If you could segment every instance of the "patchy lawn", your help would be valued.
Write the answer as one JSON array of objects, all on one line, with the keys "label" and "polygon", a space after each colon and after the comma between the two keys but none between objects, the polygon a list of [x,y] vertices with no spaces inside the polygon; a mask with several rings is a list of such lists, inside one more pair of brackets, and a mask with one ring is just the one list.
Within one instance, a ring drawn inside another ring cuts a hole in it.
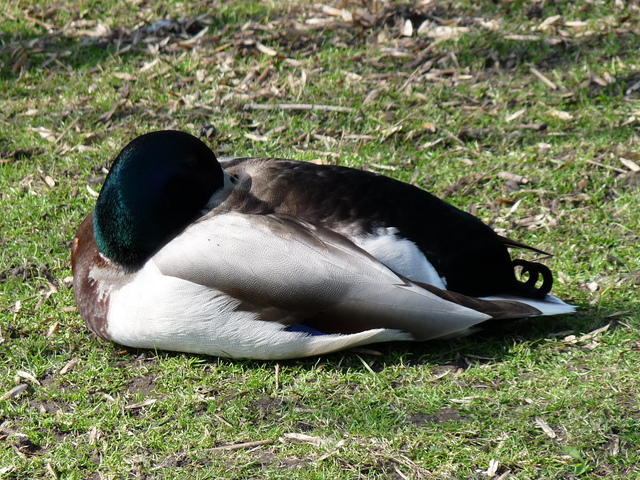
[{"label": "patchy lawn", "polygon": [[[640,7],[636,1],[389,1],[281,2],[14,1],[0,15],[0,441],[0,479],[231,478],[440,478],[445,479],[640,478],[639,241],[640,227]],[[544,260],[555,272],[554,293],[581,308],[575,316],[520,322],[461,340],[379,346],[299,361],[275,362],[236,361],[174,353],[130,350],[98,340],[87,331],[74,306],[69,251],[75,229],[92,208],[111,161],[125,143],[143,132],[170,127],[202,136],[218,154],[279,156],[373,170],[418,185],[479,216],[501,234],[556,254]]]}]

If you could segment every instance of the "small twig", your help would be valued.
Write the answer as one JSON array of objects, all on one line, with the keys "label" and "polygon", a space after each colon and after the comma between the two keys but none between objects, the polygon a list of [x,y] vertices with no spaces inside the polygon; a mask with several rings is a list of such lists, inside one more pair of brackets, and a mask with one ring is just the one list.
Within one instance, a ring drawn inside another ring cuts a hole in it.
[{"label": "small twig", "polygon": [[603,164],[593,160],[585,160],[586,162],[587,163],[600,167],[616,171],[616,172],[624,174],[628,173],[628,171],[623,169]]},{"label": "small twig", "polygon": [[7,12],[3,11],[1,13],[10,20],[15,22],[19,20],[18,19],[12,15]]},{"label": "small twig", "polygon": [[533,66],[530,66],[530,71],[551,89],[553,90],[557,90],[558,89],[557,85],[556,85]]},{"label": "small twig", "polygon": [[[418,66],[400,88],[397,92],[403,92],[408,86],[411,82],[415,80],[416,77],[425,73],[431,69],[434,63],[432,60],[429,60],[424,63],[419,64]],[[425,51],[430,51],[434,44],[432,44],[426,48]],[[424,55],[424,52],[421,53]]]},{"label": "small twig", "polygon": [[464,146],[465,145],[463,141],[461,139],[451,132],[445,129],[443,129],[444,132],[447,136],[455,141],[462,146]]},{"label": "small twig", "polygon": [[212,451],[221,451],[236,450],[257,447],[255,446],[269,445],[274,443],[274,440],[269,439],[267,440],[248,442],[217,447],[209,449],[207,450]]},{"label": "small twig", "polygon": [[127,101],[127,100],[128,99],[124,98],[114,104],[110,110],[106,112],[99,116],[96,122],[97,123],[101,122],[104,123],[108,122],[114,114],[118,108],[119,108],[124,105]]},{"label": "small twig", "polygon": [[130,410],[142,408],[146,406],[152,405],[156,403],[157,399],[151,398],[141,402],[130,404],[125,406],[124,408],[128,410]]},{"label": "small twig", "polygon": [[25,20],[26,20],[35,24],[41,26],[50,30],[52,30],[56,27],[53,25],[48,23],[32,17],[26,14],[24,16]]},{"label": "small twig", "polygon": [[339,451],[340,449],[347,442],[343,439],[336,444],[335,448],[328,452],[322,455],[314,462],[316,465],[323,461],[327,458],[333,455]]},{"label": "small twig", "polygon": [[465,144],[459,137],[452,133],[447,130],[443,129],[444,133],[450,138],[458,143],[459,143],[461,149],[466,152],[476,157],[481,157],[482,155],[478,152],[472,150],[465,146]]},{"label": "small twig", "polygon": [[225,425],[230,428],[233,428],[233,425],[221,416],[217,414],[213,414],[213,417],[217,419],[217,420]]},{"label": "small twig", "polygon": [[320,111],[347,112],[355,112],[355,108],[329,105],[309,104],[245,104],[243,109],[250,110],[296,110],[307,111],[311,110]]},{"label": "small twig", "polygon": [[445,24],[447,20],[446,20],[442,18],[428,13],[423,13],[424,17],[437,23],[441,25]]},{"label": "small twig", "polygon": [[62,368],[59,372],[60,375],[64,375],[73,370],[79,363],[80,359],[76,357],[72,359],[64,366]]},{"label": "small twig", "polygon": [[58,143],[76,124],[79,121],[80,117],[76,117],[65,129],[54,141],[53,143],[54,145]]},{"label": "small twig", "polygon": [[56,480],[60,477],[58,475],[55,471],[49,462],[47,462],[46,465],[46,469],[49,474]]},{"label": "small twig", "polygon": [[539,41],[540,37],[536,35],[522,35],[514,34],[512,35],[505,35],[503,38],[507,40],[510,40],[526,42],[532,42]]},{"label": "small twig", "polygon": [[395,471],[402,479],[407,480],[410,478],[408,477],[400,471],[397,465],[394,465],[394,469]]},{"label": "small twig", "polygon": [[397,167],[393,166],[380,164],[376,163],[370,163],[369,165],[372,167],[383,170],[394,171],[398,170],[397,169]]}]

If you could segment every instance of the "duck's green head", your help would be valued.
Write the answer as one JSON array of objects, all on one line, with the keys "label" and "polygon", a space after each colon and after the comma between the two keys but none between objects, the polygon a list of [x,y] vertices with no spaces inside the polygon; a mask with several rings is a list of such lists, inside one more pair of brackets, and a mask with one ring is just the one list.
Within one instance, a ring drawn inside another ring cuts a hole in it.
[{"label": "duck's green head", "polygon": [[140,266],[161,247],[200,215],[203,208],[212,195],[224,185],[224,176],[221,167],[212,151],[200,140],[186,133],[177,131],[157,131],[140,136],[125,146],[114,162],[102,188],[94,213],[94,233],[99,250],[106,257],[127,268],[134,269]]}]

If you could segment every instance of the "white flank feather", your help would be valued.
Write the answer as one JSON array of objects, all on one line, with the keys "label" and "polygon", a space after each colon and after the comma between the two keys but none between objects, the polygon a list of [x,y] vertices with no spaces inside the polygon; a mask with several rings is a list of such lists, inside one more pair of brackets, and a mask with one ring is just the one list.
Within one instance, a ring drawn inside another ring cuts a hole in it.
[{"label": "white flank feather", "polygon": [[446,289],[446,280],[438,275],[436,270],[416,245],[411,241],[397,236],[398,230],[394,227],[378,228],[373,234],[355,237],[351,238],[355,244],[372,255],[389,268],[411,280],[429,284],[442,289]]}]

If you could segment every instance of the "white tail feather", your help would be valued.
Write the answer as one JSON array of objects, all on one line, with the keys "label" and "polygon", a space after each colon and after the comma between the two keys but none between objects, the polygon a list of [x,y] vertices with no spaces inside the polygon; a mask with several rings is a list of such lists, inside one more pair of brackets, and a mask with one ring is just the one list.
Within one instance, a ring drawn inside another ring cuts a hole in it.
[{"label": "white tail feather", "polygon": [[566,303],[552,295],[547,295],[544,299],[540,300],[505,294],[503,295],[497,295],[486,297],[482,297],[482,300],[487,300],[491,301],[500,300],[516,301],[530,306],[539,310],[542,316],[546,316],[575,313],[576,307]]}]

